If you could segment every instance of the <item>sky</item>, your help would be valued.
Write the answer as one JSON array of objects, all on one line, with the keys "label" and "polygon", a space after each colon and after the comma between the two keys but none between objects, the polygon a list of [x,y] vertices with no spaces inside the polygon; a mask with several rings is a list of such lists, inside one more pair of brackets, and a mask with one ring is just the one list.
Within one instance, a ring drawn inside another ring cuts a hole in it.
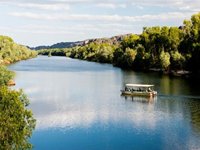
[{"label": "sky", "polygon": [[200,0],[0,0],[0,35],[6,35],[12,37],[15,42],[28,46],[51,45],[60,42],[67,42],[84,40],[94,38],[112,37],[118,35],[131,33],[140,34],[142,31],[143,27],[156,26],[178,26],[182,25],[184,19],[190,19],[190,16],[200,11]]}]

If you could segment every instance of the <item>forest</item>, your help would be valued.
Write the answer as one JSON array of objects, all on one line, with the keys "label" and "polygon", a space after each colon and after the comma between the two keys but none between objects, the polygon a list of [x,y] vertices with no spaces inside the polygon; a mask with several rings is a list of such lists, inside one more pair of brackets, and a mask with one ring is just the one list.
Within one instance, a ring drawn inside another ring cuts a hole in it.
[{"label": "forest", "polygon": [[31,50],[23,46],[16,44],[10,37],[4,36],[0,36],[0,150],[7,150],[16,149],[16,150],[23,149],[31,149],[32,145],[29,140],[35,127],[36,121],[33,116],[32,111],[27,108],[29,104],[29,100],[22,90],[14,90],[9,87],[9,83],[14,77],[14,72],[8,70],[5,65],[19,61],[37,56],[37,52]]},{"label": "forest", "polygon": [[35,51],[33,51],[29,49],[25,46],[17,44],[13,41],[13,39],[7,36],[1,36],[0,34],[0,64],[8,64],[13,63],[18,61],[23,60],[30,58],[35,57],[37,56],[37,52]]},{"label": "forest", "polygon": [[97,41],[91,42],[83,46],[78,46],[70,48],[56,49],[48,49],[38,50],[39,54],[46,55],[65,56],[85,60],[98,62],[103,63],[110,63],[116,66],[127,69],[138,70],[142,71],[157,70],[161,71],[166,73],[175,72],[179,70],[186,70],[195,74],[200,73],[200,13],[192,15],[190,20],[184,20],[182,26],[176,27],[161,26],[149,27],[144,27],[142,34],[132,34],[125,36],[119,44],[115,44],[107,42],[99,42]]}]

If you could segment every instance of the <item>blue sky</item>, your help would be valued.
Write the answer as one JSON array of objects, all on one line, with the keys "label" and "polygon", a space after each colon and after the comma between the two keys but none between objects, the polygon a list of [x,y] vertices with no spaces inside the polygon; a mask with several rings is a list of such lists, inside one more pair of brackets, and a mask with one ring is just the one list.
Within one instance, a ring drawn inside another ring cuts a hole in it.
[{"label": "blue sky", "polygon": [[60,42],[84,40],[92,38],[111,37],[117,35],[131,33],[141,33],[144,26],[162,26],[166,25],[171,26],[181,26],[184,19],[190,19],[192,14],[199,12],[200,8],[200,0],[0,0],[0,17],[1,21],[0,26],[0,34],[10,36],[18,43],[30,46],[49,45]]}]

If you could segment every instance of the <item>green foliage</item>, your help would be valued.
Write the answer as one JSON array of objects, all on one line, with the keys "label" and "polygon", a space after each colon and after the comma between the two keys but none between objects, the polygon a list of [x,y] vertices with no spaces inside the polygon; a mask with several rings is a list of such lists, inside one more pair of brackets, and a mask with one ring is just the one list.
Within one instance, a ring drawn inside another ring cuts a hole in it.
[{"label": "green foliage", "polygon": [[29,139],[36,124],[36,120],[34,119],[31,111],[26,108],[29,103],[29,101],[22,91],[17,91],[9,89],[7,86],[10,80],[14,78],[14,72],[10,71],[4,66],[1,64],[9,64],[17,61],[37,56],[37,52],[31,50],[24,46],[16,44],[10,37],[4,36],[0,36],[0,150],[16,150],[31,149],[32,145],[29,143]]},{"label": "green foliage", "polygon": [[37,53],[36,51],[32,51],[26,47],[21,45],[19,45],[15,43],[14,42],[10,37],[4,36],[0,36],[0,64],[8,64],[21,60],[27,59],[29,58],[34,57],[38,54]]},{"label": "green foliage", "polygon": [[14,75],[14,72],[10,71],[4,66],[0,65],[0,86],[7,85],[8,82],[12,79],[13,79]]},{"label": "green foliage", "polygon": [[124,55],[125,60],[126,58],[126,62],[128,66],[128,67],[132,67],[133,65],[133,63],[135,59],[137,52],[137,51],[128,47],[129,48],[126,48]]},{"label": "green foliage", "polygon": [[38,52],[38,54],[42,55],[55,56],[66,56],[65,53],[65,49],[59,49],[55,48],[57,49],[44,49],[36,51]]},{"label": "green foliage", "polygon": [[171,54],[171,68],[176,70],[177,69],[183,69],[184,64],[185,62],[185,58],[182,54],[177,51],[172,51]]},{"label": "green foliage", "polygon": [[116,49],[114,53],[114,56],[113,61],[114,65],[119,66],[125,68],[131,68],[133,67],[133,63],[135,59],[137,52],[137,51],[128,47],[129,48],[127,48],[124,50],[121,48]]},{"label": "green foliage", "polygon": [[132,34],[128,36],[125,36],[121,43],[122,47],[124,48],[129,47],[130,48],[134,48],[137,44],[137,43],[140,38],[138,35]]},{"label": "green foliage", "polygon": [[120,66],[121,67],[125,66],[123,54],[124,54],[124,52],[121,48],[117,48],[114,52],[113,57],[113,64],[116,66]]},{"label": "green foliage", "polygon": [[43,50],[38,53],[48,55],[49,51],[56,55],[60,55],[67,56],[73,58],[99,62],[111,63],[114,65],[124,68],[128,68],[136,70],[148,70],[154,68],[164,70],[171,70],[169,69],[177,70],[181,69],[188,70],[194,72],[200,72],[199,64],[200,56],[199,52],[200,46],[200,13],[192,15],[191,20],[186,20],[183,22],[183,26],[177,27],[169,27],[165,26],[161,27],[158,26],[154,27],[144,27],[141,35],[132,34],[128,35],[123,38],[120,44],[114,44],[114,42],[105,42],[107,41],[99,42],[90,42],[84,46],[78,46],[73,48],[65,49],[61,49]]},{"label": "green foliage", "polygon": [[52,56],[65,56],[73,58],[81,59],[90,61],[94,61],[104,63],[112,63],[113,59],[113,53],[115,49],[115,46],[108,43],[100,43],[92,42],[84,46],[80,47],[77,46],[77,47],[61,49],[46,49],[40,50],[37,52],[41,55],[48,55],[50,52]]},{"label": "green foliage", "polygon": [[49,52],[48,57],[51,57],[51,55],[52,57],[51,52]]},{"label": "green foliage", "polygon": [[113,58],[113,47],[106,43],[105,44],[101,44],[97,50],[95,50],[95,57],[96,61],[104,63],[111,63]]},{"label": "green foliage", "polygon": [[170,54],[167,52],[162,51],[160,55],[160,63],[163,69],[167,70],[170,64]]},{"label": "green foliage", "polygon": [[134,61],[134,69],[137,70],[148,70],[146,69],[150,68],[151,65],[150,60],[150,54],[148,51],[147,53],[145,49],[142,45],[138,45],[136,49],[137,49],[137,54]]},{"label": "green foliage", "polygon": [[9,88],[5,86],[1,86],[0,89],[0,149],[4,150],[13,149],[19,150],[20,149],[31,149],[32,147],[28,140],[30,137],[34,128],[35,128],[36,121],[33,117],[32,112],[25,107],[28,106],[28,100],[26,96],[24,95],[22,91],[16,91],[8,89]]}]

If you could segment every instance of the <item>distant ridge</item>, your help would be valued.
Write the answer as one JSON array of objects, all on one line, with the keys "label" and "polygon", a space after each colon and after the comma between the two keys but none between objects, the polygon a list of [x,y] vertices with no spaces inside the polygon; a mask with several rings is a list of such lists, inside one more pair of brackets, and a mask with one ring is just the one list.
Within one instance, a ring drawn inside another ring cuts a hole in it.
[{"label": "distant ridge", "polygon": [[91,42],[103,43],[106,42],[112,44],[117,44],[122,41],[122,39],[126,36],[131,34],[126,34],[122,35],[114,36],[110,38],[98,38],[85,40],[81,41],[71,42],[62,42],[54,44],[50,46],[44,46],[30,47],[28,48],[35,50],[47,49],[60,48],[69,48],[77,46],[83,46]]}]

